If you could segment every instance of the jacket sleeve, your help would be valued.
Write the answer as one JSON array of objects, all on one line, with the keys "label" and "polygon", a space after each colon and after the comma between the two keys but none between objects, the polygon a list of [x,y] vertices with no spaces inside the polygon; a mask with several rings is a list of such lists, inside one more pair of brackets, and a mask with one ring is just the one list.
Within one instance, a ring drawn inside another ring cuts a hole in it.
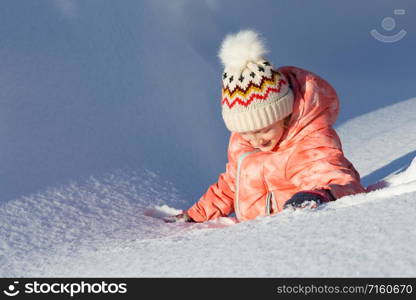
[{"label": "jacket sleeve", "polygon": [[235,181],[236,167],[237,162],[231,150],[231,142],[232,138],[230,138],[230,142],[228,148],[228,161],[226,165],[226,171],[220,174],[217,182],[211,185],[206,192],[187,212],[192,219],[197,222],[202,222],[231,214],[234,210]]},{"label": "jacket sleeve", "polygon": [[335,199],[348,195],[366,192],[360,181],[360,176],[352,164],[344,156],[339,138],[336,132],[331,128],[324,128],[313,133],[305,137],[296,147],[288,159],[286,167],[286,178],[293,184],[298,187],[299,191],[304,190],[310,190],[323,188],[329,190]]}]

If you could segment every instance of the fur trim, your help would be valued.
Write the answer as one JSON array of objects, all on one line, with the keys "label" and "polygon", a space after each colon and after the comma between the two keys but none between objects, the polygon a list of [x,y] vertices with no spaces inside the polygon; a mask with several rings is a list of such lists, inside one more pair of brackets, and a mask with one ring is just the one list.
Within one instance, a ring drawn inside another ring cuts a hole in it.
[{"label": "fur trim", "polygon": [[246,66],[248,62],[256,62],[264,58],[262,56],[268,52],[263,41],[257,32],[250,30],[244,30],[235,34],[231,34],[226,36],[221,45],[218,55],[225,69],[232,72],[241,72]]}]

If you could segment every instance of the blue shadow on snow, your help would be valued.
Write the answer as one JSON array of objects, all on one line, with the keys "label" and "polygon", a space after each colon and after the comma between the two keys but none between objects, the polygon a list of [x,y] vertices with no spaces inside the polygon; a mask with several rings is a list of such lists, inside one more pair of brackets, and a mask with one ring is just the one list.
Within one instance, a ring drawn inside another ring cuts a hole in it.
[{"label": "blue shadow on snow", "polygon": [[400,157],[386,165],[378,169],[366,176],[361,179],[362,185],[366,187],[371,184],[375,183],[381,180],[390,174],[397,173],[407,168],[410,164],[413,159],[416,155],[416,150],[404,155]]}]

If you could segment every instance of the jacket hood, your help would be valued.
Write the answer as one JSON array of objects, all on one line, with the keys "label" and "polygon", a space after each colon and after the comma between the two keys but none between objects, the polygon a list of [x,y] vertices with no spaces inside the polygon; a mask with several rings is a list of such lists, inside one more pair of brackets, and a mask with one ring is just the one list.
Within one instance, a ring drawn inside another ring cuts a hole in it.
[{"label": "jacket hood", "polygon": [[[332,126],[335,122],[339,113],[339,101],[338,96],[334,88],[325,80],[314,73],[298,67],[290,66],[282,66],[276,70],[285,75],[294,94],[294,98],[293,111],[288,126],[283,135],[280,141],[272,151],[276,151],[277,149],[289,147],[313,132],[320,129]],[[231,136],[232,145],[234,150],[240,150],[236,152],[250,151],[253,147],[237,133],[233,132]]]},{"label": "jacket hood", "polygon": [[292,66],[279,67],[278,71],[284,74],[288,79],[290,87],[294,93],[294,102],[292,115],[286,131],[279,144],[280,147],[286,145],[286,146],[295,142],[309,134],[319,129],[332,126],[335,122],[339,113],[339,101],[338,96],[334,88],[328,82],[312,72]]}]

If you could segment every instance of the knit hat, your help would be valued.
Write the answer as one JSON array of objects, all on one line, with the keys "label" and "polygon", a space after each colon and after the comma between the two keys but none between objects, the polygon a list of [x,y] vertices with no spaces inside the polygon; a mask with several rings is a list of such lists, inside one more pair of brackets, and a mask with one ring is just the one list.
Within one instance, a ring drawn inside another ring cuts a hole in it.
[{"label": "knit hat", "polygon": [[283,119],[293,112],[293,93],[289,86],[287,78],[281,73],[274,69],[270,62],[266,60],[263,56],[267,51],[262,40],[256,32],[249,30],[244,30],[232,35],[228,35],[224,40],[219,51],[218,55],[224,67],[224,72],[222,76],[222,115],[225,123],[228,129],[233,132],[244,132],[257,130],[268,126],[275,122]]}]

